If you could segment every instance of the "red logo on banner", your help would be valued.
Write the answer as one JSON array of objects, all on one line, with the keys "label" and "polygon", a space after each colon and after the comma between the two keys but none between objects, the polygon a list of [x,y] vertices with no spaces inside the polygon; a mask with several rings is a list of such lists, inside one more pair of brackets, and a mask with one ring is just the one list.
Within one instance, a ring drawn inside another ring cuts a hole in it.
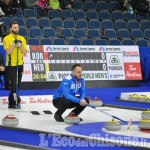
[{"label": "red logo on banner", "polygon": [[142,79],[141,68],[140,63],[124,63],[125,75],[126,80],[141,80]]},{"label": "red logo on banner", "polygon": [[31,70],[25,70],[24,69],[23,74],[31,74]]}]

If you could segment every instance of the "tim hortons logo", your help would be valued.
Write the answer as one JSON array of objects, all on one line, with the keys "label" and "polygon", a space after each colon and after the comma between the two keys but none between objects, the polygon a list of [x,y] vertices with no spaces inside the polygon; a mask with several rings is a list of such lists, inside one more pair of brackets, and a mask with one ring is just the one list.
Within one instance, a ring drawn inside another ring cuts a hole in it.
[{"label": "tim hortons logo", "polygon": [[[2,105],[8,105],[8,98],[2,98]],[[21,105],[24,104],[22,105],[26,104],[26,101],[21,101]]]},{"label": "tim hortons logo", "polygon": [[43,99],[39,97],[37,98],[29,98],[29,104],[37,104],[48,103],[52,103],[52,100],[44,98]]},{"label": "tim hortons logo", "polygon": [[136,63],[132,64],[125,64],[125,69],[126,79],[142,79],[141,71],[140,64]]}]

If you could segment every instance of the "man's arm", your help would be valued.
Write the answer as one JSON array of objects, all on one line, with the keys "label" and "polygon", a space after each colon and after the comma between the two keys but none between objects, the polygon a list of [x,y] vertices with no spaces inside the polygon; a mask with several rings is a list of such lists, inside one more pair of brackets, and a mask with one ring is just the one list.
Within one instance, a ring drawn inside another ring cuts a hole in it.
[{"label": "man's arm", "polygon": [[65,79],[62,84],[62,88],[63,92],[65,98],[71,101],[78,103],[80,103],[80,99],[75,97],[76,96],[71,95],[70,92],[70,85],[69,80]]},{"label": "man's arm", "polygon": [[27,49],[22,47],[21,46],[21,50],[22,54],[26,54],[27,53]]},{"label": "man's arm", "polygon": [[85,85],[84,78],[81,83],[80,94],[80,98],[83,99],[84,99],[86,95],[85,90]]},{"label": "man's arm", "polygon": [[6,43],[5,38],[3,42],[4,48],[5,50],[8,55],[12,53],[12,52],[16,46],[15,42],[12,42],[11,46],[7,48],[5,48]]}]

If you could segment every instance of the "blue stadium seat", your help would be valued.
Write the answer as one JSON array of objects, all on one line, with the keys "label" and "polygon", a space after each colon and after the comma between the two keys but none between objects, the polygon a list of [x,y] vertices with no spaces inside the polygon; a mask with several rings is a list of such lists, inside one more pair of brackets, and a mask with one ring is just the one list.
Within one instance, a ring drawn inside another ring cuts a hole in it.
[{"label": "blue stadium seat", "polygon": [[121,6],[122,7],[119,1],[109,1],[109,10],[113,11],[114,10],[120,10]]},{"label": "blue stadium seat", "polygon": [[25,23],[25,25],[29,27],[29,28],[34,26],[38,26],[38,23],[36,18],[26,18]]},{"label": "blue stadium seat", "polygon": [[94,40],[92,39],[83,39],[82,41],[82,45],[94,45]]},{"label": "blue stadium seat", "polygon": [[140,29],[140,23],[137,21],[135,20],[131,21],[133,20],[129,20],[128,23],[128,28],[129,30],[136,29]]},{"label": "blue stadium seat", "polygon": [[124,39],[122,41],[122,45],[134,45],[135,43],[133,42],[135,41],[129,38]]},{"label": "blue stadium seat", "polygon": [[22,9],[18,8],[17,7],[17,12],[16,12],[14,17],[24,18],[22,17],[24,17]]},{"label": "blue stadium seat", "polygon": [[83,9],[83,3],[80,1],[73,1],[73,5],[74,9]]},{"label": "blue stadium seat", "polygon": [[131,14],[126,11],[125,13],[124,11],[124,18],[126,21],[131,20],[136,20],[136,14],[135,13]]},{"label": "blue stadium seat", "polygon": [[74,36],[77,38],[85,38],[86,37],[86,33],[84,29],[75,29],[74,32]]},{"label": "blue stadium seat", "polygon": [[0,21],[3,22],[3,26],[9,26],[12,21],[12,19],[8,17],[2,17],[1,16]]},{"label": "blue stadium seat", "polygon": [[70,38],[69,41],[69,45],[80,45],[80,40],[76,38]]},{"label": "blue stadium seat", "polygon": [[100,21],[98,20],[90,20],[89,23],[89,28],[94,29],[100,29],[101,27]]},{"label": "blue stadium seat", "polygon": [[72,30],[70,29],[65,29],[67,28],[63,29],[63,28],[59,31],[61,31],[61,37],[64,38],[68,38],[73,37],[72,32]]},{"label": "blue stadium seat", "polygon": [[85,12],[84,11],[80,11],[74,10],[73,12],[73,16],[75,20],[80,19],[85,19]]},{"label": "blue stadium seat", "polygon": [[105,39],[96,39],[95,41],[95,45],[107,45],[107,40]]},{"label": "blue stadium seat", "polygon": [[24,9],[24,17],[28,18],[33,17],[37,17],[37,14],[35,10],[33,9],[26,9],[28,8]]},{"label": "blue stadium seat", "polygon": [[100,36],[99,30],[97,29],[89,29],[87,32],[88,38],[99,38]]},{"label": "blue stadium seat", "polygon": [[75,28],[76,27],[75,22],[74,20],[70,19],[66,19],[66,21],[65,19],[63,23],[65,28]]},{"label": "blue stadium seat", "polygon": [[104,11],[100,11],[98,15],[99,19],[102,20],[107,19],[111,19],[110,14],[110,12],[106,10]]},{"label": "blue stadium seat", "polygon": [[44,29],[43,27],[43,36],[46,38],[56,37],[56,33],[54,29],[49,27],[45,27]]},{"label": "blue stadium seat", "polygon": [[27,44],[32,45],[40,45],[40,42],[38,38],[28,38],[27,40]]},{"label": "blue stadium seat", "polygon": [[131,32],[131,38],[136,39],[140,38],[144,38],[143,33],[143,31],[139,29],[132,29]]},{"label": "blue stadium seat", "polygon": [[51,39],[47,38],[42,38],[41,40],[41,44],[44,45],[52,45],[52,43]]},{"label": "blue stadium seat", "polygon": [[144,20],[142,21],[141,22],[141,29],[145,30],[146,29],[150,29],[150,20]]},{"label": "blue stadium seat", "polygon": [[123,20],[116,20],[115,23],[115,27],[117,30],[122,29],[127,29],[127,23]]},{"label": "blue stadium seat", "polygon": [[63,26],[62,20],[60,19],[52,19],[51,22],[53,28],[62,28]]},{"label": "blue stadium seat", "polygon": [[53,42],[54,45],[65,45],[65,40],[61,38],[55,38]]},{"label": "blue stadium seat", "polygon": [[76,23],[76,28],[80,28],[78,29],[84,28],[88,28],[88,24],[86,20],[77,20]]},{"label": "blue stadium seat", "polygon": [[28,29],[24,27],[19,27],[19,33],[21,36],[28,37],[29,36],[28,33]]},{"label": "blue stadium seat", "polygon": [[96,9],[99,11],[108,10],[108,3],[105,1],[98,1],[96,4]]},{"label": "blue stadium seat", "polygon": [[85,1],[84,4],[84,9],[87,10],[93,9],[94,11],[95,7],[95,2],[93,1]]},{"label": "blue stadium seat", "polygon": [[114,20],[123,20],[124,19],[123,14],[121,11],[113,11],[111,14],[111,18]]},{"label": "blue stadium seat", "polygon": [[117,32],[117,37],[121,39],[130,38],[130,32],[126,29],[119,29]]},{"label": "blue stadium seat", "polygon": [[42,37],[42,32],[40,28],[35,28],[37,27],[33,28],[35,27],[31,28],[29,28],[29,34],[32,38],[41,37]]},{"label": "blue stadium seat", "polygon": [[145,29],[144,32],[144,38],[148,39],[149,41],[150,39],[150,29]]},{"label": "blue stadium seat", "polygon": [[114,27],[114,25],[112,21],[110,20],[103,20],[101,23],[101,28],[104,29],[113,29]]},{"label": "blue stadium seat", "polygon": [[98,15],[96,11],[87,11],[86,16],[87,19],[89,20],[94,19],[98,19]]},{"label": "blue stadium seat", "polygon": [[72,11],[70,10],[62,10],[61,13],[61,18],[64,19],[68,19],[73,18]]},{"label": "blue stadium seat", "polygon": [[19,17],[12,19],[17,22],[18,22],[19,26],[19,27],[24,26],[25,26],[25,22],[23,18],[17,18]]},{"label": "blue stadium seat", "polygon": [[116,38],[116,31],[113,29],[107,29],[105,30],[104,31],[104,37],[107,38]]},{"label": "blue stadium seat", "polygon": [[121,41],[118,39],[109,39],[108,44],[109,45],[121,45]]},{"label": "blue stadium seat", "polygon": [[137,39],[136,41],[136,45],[140,46],[141,47],[148,47],[149,45],[149,44],[148,40],[144,39]]},{"label": "blue stadium seat", "polygon": [[57,10],[49,10],[48,12],[48,16],[50,19],[59,18],[60,18],[60,12]]},{"label": "blue stadium seat", "polygon": [[38,21],[38,26],[39,24],[40,28],[49,27],[51,26],[50,21],[49,19],[45,18],[40,18]]},{"label": "blue stadium seat", "polygon": [[150,16],[148,12],[146,13],[147,12],[143,13],[137,13],[137,20],[141,21],[142,20],[149,20],[150,18]]}]

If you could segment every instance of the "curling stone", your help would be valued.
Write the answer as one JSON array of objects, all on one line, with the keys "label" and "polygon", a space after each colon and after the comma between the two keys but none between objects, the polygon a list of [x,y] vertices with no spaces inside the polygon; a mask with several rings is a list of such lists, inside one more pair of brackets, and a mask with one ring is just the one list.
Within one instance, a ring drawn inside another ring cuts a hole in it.
[{"label": "curling stone", "polygon": [[150,110],[145,110],[147,111],[143,111],[141,114],[142,119],[150,119]]},{"label": "curling stone", "polygon": [[138,124],[138,128],[142,130],[142,129],[145,130],[149,130],[150,128],[150,120],[142,119]]},{"label": "curling stone", "polygon": [[89,103],[91,106],[98,107],[102,107],[103,103],[99,98],[98,99],[96,96],[94,100],[90,100]]},{"label": "curling stone", "polygon": [[121,125],[120,122],[116,121],[113,119],[111,120],[113,121],[106,122],[105,125],[105,129],[109,131],[119,131],[121,129]]},{"label": "curling stone", "polygon": [[77,116],[71,113],[69,115],[64,118],[64,122],[67,124],[76,124],[80,123],[81,119]]},{"label": "curling stone", "polygon": [[19,119],[14,116],[16,115],[8,115],[2,119],[2,125],[7,126],[14,127],[18,125],[19,121]]}]

